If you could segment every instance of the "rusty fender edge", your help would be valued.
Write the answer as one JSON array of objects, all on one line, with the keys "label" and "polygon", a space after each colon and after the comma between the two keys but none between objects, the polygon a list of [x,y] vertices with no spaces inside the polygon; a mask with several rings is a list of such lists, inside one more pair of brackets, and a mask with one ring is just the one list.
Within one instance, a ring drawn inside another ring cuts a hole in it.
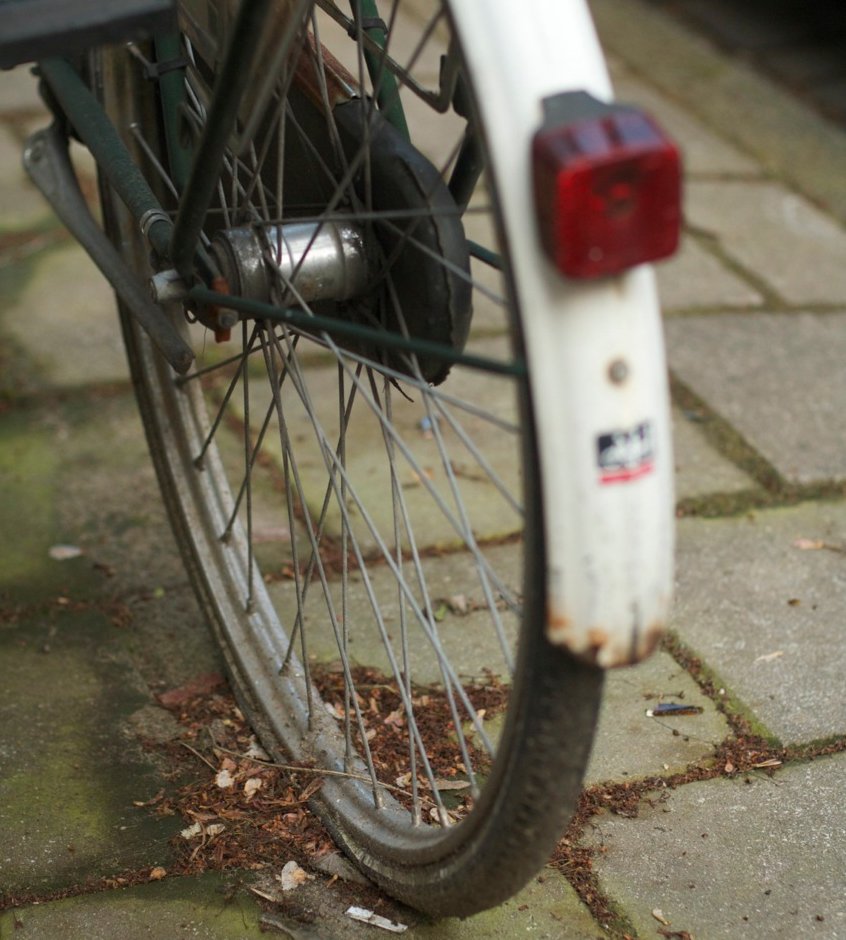
[{"label": "rusty fender edge", "polygon": [[580,630],[575,623],[563,613],[551,612],[547,620],[546,635],[551,644],[565,648],[579,659],[602,668],[614,668],[638,663],[650,655],[658,645],[666,629],[666,622],[662,620],[652,622],[643,630],[636,621],[627,634],[614,634],[599,625]]}]

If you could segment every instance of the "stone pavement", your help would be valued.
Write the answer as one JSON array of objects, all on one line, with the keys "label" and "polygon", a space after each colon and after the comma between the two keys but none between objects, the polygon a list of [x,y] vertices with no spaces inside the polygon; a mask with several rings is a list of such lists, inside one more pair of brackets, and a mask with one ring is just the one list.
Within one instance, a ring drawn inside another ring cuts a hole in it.
[{"label": "stone pavement", "polygon": [[[686,232],[681,255],[660,269],[673,388],[679,509],[678,596],[670,640],[648,663],[611,676],[588,780],[593,797],[577,840],[594,851],[592,889],[613,917],[601,924],[562,876],[550,870],[504,907],[463,922],[429,923],[385,903],[415,938],[514,937],[846,937],[846,701],[842,693],[846,659],[846,235],[846,134],[641,0],[595,0],[593,6],[620,97],[650,108],[682,144],[687,163]],[[342,918],[350,898],[373,901],[368,886],[322,880],[302,887],[296,907],[268,912],[243,885],[248,873],[148,880],[118,889],[120,875],[169,867],[169,841],[184,823],[137,808],[163,785],[161,770],[139,746],[139,736],[168,736],[167,719],[152,694],[221,667],[186,582],[158,497],[131,395],[109,291],[23,179],[18,158],[22,137],[43,122],[30,77],[20,69],[0,81],[0,482],[0,897],[21,899],[0,914],[0,938],[247,938],[272,930],[294,938],[358,937],[374,933]],[[644,713],[661,696],[702,708],[696,715],[658,720]],[[49,550],[64,543],[85,546],[85,555],[57,561]]]}]

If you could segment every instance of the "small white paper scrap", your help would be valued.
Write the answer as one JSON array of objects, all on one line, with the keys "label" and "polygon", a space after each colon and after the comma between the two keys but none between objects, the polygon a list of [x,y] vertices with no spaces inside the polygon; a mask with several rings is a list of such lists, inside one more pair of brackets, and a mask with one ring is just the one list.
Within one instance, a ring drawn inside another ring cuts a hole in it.
[{"label": "small white paper scrap", "polygon": [[393,922],[370,910],[352,906],[346,910],[346,915],[355,920],[375,926],[379,927],[388,931],[396,933],[403,933],[408,929],[407,925]]}]

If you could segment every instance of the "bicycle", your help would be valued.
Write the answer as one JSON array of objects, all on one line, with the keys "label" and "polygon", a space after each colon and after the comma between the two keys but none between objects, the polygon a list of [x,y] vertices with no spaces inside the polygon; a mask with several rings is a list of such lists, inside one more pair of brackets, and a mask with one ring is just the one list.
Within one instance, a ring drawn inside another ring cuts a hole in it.
[{"label": "bicycle", "polygon": [[[672,252],[680,228],[677,151],[646,116],[615,103],[587,9],[580,1],[472,2],[336,0],[183,0],[175,28],[161,2],[147,2],[135,19],[80,28],[85,47],[141,29],[153,39],[103,46],[75,60],[51,57],[68,45],[60,28],[37,36],[39,74],[56,121],[28,142],[24,161],[33,179],[115,288],[136,395],[164,500],[192,583],[227,662],[235,693],[269,753],[326,771],[312,804],[344,851],[388,893],[431,914],[465,916],[509,898],[543,865],[572,813],[594,733],[604,668],[636,661],[654,646],[666,619],[672,580],[672,462],[659,310],[649,262]],[[94,222],[66,156],[71,135],[86,144],[98,163],[104,225]]]}]

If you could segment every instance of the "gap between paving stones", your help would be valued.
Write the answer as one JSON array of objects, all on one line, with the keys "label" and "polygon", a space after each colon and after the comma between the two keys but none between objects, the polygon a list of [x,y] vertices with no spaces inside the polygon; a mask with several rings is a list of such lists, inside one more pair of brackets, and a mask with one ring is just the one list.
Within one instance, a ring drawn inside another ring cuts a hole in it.
[{"label": "gap between paving stones", "polygon": [[677,376],[670,375],[671,400],[685,413],[693,416],[698,428],[711,446],[724,457],[754,480],[760,488],[682,498],[678,501],[676,511],[678,517],[716,518],[737,516],[755,510],[792,506],[807,501],[839,500],[846,497],[846,480],[819,481],[808,484],[793,484],[784,479],[774,466],[764,457],[727,421]]}]

